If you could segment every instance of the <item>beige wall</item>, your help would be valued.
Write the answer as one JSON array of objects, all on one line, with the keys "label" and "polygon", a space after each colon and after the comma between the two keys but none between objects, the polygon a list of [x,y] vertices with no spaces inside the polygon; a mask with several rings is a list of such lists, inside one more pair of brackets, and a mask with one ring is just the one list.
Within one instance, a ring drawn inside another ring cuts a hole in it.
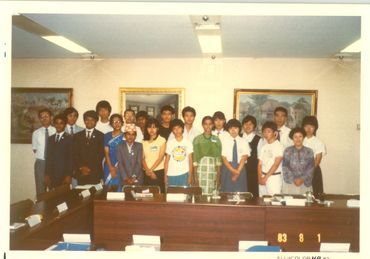
[{"label": "beige wall", "polygon": [[[200,128],[200,121],[203,116],[212,114],[216,110],[223,110],[228,118],[232,117],[234,88],[273,89],[318,89],[318,116],[320,127],[317,136],[326,143],[328,155],[324,157],[322,165],[325,193],[359,193],[359,152],[360,134],[356,127],[360,120],[360,60],[319,59],[265,59],[229,58],[227,59],[120,59],[99,60],[43,59],[19,59],[13,61],[12,72],[12,87],[73,87],[74,105],[81,113],[88,109],[94,109],[96,102],[102,99],[109,100],[115,113],[120,111],[119,87],[185,87],[185,104],[195,107],[198,111],[196,126]],[[30,145],[12,144],[11,149],[11,202],[34,197],[33,156]],[[83,124],[80,117],[79,124]]]}]

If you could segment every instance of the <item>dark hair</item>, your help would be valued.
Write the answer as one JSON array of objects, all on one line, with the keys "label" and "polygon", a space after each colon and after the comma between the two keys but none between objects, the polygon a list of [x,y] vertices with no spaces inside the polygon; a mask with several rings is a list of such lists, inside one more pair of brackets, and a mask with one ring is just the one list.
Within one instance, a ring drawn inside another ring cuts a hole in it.
[{"label": "dark hair", "polygon": [[123,123],[123,120],[122,115],[121,115],[117,113],[113,114],[112,114],[109,119],[109,122],[112,127],[113,125],[113,119],[116,118],[120,118],[118,119],[122,122],[120,123]]},{"label": "dark hair", "polygon": [[98,102],[96,106],[96,112],[98,112],[100,108],[104,108],[108,109],[110,115],[111,111],[111,109],[112,109],[110,104],[109,102],[105,100],[102,100]]},{"label": "dark hair", "polygon": [[262,128],[262,132],[263,131],[268,128],[274,131],[275,133],[277,130],[277,124],[275,122],[271,121],[267,121],[263,124]]},{"label": "dark hair", "polygon": [[171,121],[170,124],[170,126],[171,132],[175,126],[178,126],[182,128],[183,130],[184,128],[184,122],[181,120],[179,119],[175,119]]},{"label": "dark hair", "polygon": [[135,117],[135,111],[131,109],[126,109],[124,112],[124,117],[128,112],[132,112],[134,115]]},{"label": "dark hair", "polygon": [[160,113],[163,113],[165,111],[169,111],[172,113],[170,114],[175,114],[175,111],[173,107],[169,105],[164,105],[166,106],[161,107]]},{"label": "dark hair", "polygon": [[67,120],[64,114],[57,114],[53,119],[53,124],[55,124],[58,119],[63,121],[65,125],[67,122]]},{"label": "dark hair", "polygon": [[250,115],[248,115],[244,117],[242,122],[242,126],[243,125],[248,122],[251,122],[254,126],[255,129],[257,125],[257,121],[255,117]]},{"label": "dark hair", "polygon": [[317,118],[314,116],[305,116],[303,119],[302,123],[302,127],[304,127],[306,125],[311,125],[315,127],[314,134],[315,135],[316,135],[316,131],[317,131],[319,127]]},{"label": "dark hair", "polygon": [[189,106],[187,106],[183,108],[182,111],[182,117],[184,117],[186,112],[190,112],[193,113],[194,117],[196,116],[196,112],[194,108]]},{"label": "dark hair", "polygon": [[225,129],[228,131],[231,127],[235,127],[239,128],[239,133],[241,130],[241,126],[242,128],[240,121],[236,119],[230,119],[226,124]]},{"label": "dark hair", "polygon": [[202,126],[204,124],[206,120],[211,120],[213,124],[213,120],[211,116],[205,116],[204,118],[203,116],[202,122]]},{"label": "dark hair", "polygon": [[[154,124],[155,128],[159,129],[160,125],[159,121],[156,119],[152,117],[148,117],[147,121],[145,125],[144,140],[149,140],[150,138],[149,134],[148,133],[147,129],[153,126]],[[159,136],[159,132],[158,130],[157,137],[155,139]]]},{"label": "dark hair", "polygon": [[79,114],[77,110],[73,107],[70,107],[66,108],[63,112],[64,116],[67,117],[68,115],[73,113],[74,111],[77,115],[78,118]]},{"label": "dark hair", "polygon": [[90,110],[86,111],[83,115],[83,120],[86,120],[88,116],[89,117],[90,117],[96,120],[97,122],[99,118],[97,112],[93,110]]},{"label": "dark hair", "polygon": [[137,114],[136,115],[136,119],[138,119],[140,117],[145,117],[143,118],[148,119],[148,117],[149,117],[147,112],[142,110],[140,112],[139,110]]},{"label": "dark hair", "polygon": [[40,119],[41,113],[47,112],[49,115],[50,116],[52,116],[52,113],[50,109],[46,108],[43,108],[38,111],[38,116]]},{"label": "dark hair", "polygon": [[284,112],[287,117],[288,113],[287,109],[281,106],[277,107],[276,107],[274,111],[274,115],[276,115],[276,113],[280,111],[280,112]]},{"label": "dark hair", "polygon": [[216,111],[213,115],[212,119],[214,120],[218,119],[225,120],[226,122],[226,118],[224,113],[220,111]]},{"label": "dark hair", "polygon": [[292,139],[293,139],[293,135],[297,133],[301,133],[303,136],[304,138],[306,135],[306,134],[303,128],[300,127],[296,127],[292,129],[289,134],[289,138]]}]

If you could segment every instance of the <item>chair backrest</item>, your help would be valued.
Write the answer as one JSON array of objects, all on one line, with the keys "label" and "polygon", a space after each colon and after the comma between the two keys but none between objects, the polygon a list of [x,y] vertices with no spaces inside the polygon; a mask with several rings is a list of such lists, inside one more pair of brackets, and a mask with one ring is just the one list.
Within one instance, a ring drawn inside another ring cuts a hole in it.
[{"label": "chair backrest", "polygon": [[136,193],[141,193],[145,190],[149,190],[150,193],[156,194],[160,194],[160,187],[156,185],[137,185],[139,186],[131,185],[124,185],[122,190],[123,190],[124,193],[129,193],[133,190]]},{"label": "chair backrest", "polygon": [[245,251],[250,252],[280,252],[281,250],[280,246],[269,246],[258,245],[250,247]]},{"label": "chair backrest", "polygon": [[34,205],[34,203],[32,200],[28,199],[11,204],[10,207],[10,224],[14,223],[15,222],[23,222],[27,216],[28,216],[31,214],[31,210]]},{"label": "chair backrest", "polygon": [[195,186],[188,187],[186,186],[168,186],[167,189],[167,193],[181,193],[193,195],[202,195],[202,191],[201,187]]},{"label": "chair backrest", "polygon": [[43,201],[47,201],[59,196],[65,195],[66,193],[70,191],[70,185],[66,184],[62,184],[64,185],[59,186],[52,190],[51,191],[42,193],[37,195],[37,202]]}]

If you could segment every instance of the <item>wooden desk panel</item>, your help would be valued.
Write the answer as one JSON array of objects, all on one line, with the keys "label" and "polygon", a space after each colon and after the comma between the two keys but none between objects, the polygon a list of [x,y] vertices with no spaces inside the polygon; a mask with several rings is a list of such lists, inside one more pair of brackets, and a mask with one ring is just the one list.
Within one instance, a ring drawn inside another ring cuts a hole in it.
[{"label": "wooden desk panel", "polygon": [[126,245],[132,243],[132,234],[153,235],[160,235],[164,250],[175,250],[176,244],[182,244],[183,248],[190,247],[203,247],[203,250],[212,250],[221,244],[224,248],[229,247],[227,250],[236,251],[239,240],[264,240],[264,208],[260,207],[249,207],[232,205],[224,206],[205,204],[177,203],[165,202],[144,202],[128,201],[122,202],[94,200],[94,242],[97,244],[107,244],[114,241],[121,241],[120,251]]},{"label": "wooden desk panel", "polygon": [[351,243],[351,251],[359,252],[359,210],[348,208],[302,207],[266,207],[266,239],[272,245],[280,245],[284,251],[319,251],[321,242]]}]

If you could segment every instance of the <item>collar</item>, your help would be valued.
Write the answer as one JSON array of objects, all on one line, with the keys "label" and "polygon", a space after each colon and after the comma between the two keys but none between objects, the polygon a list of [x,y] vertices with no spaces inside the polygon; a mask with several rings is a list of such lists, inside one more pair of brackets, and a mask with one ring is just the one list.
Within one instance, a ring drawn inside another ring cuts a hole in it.
[{"label": "collar", "polygon": [[243,134],[243,138],[247,140],[249,142],[251,142],[255,136],[256,135],[255,132],[253,132],[249,134],[248,134],[244,132]]}]

